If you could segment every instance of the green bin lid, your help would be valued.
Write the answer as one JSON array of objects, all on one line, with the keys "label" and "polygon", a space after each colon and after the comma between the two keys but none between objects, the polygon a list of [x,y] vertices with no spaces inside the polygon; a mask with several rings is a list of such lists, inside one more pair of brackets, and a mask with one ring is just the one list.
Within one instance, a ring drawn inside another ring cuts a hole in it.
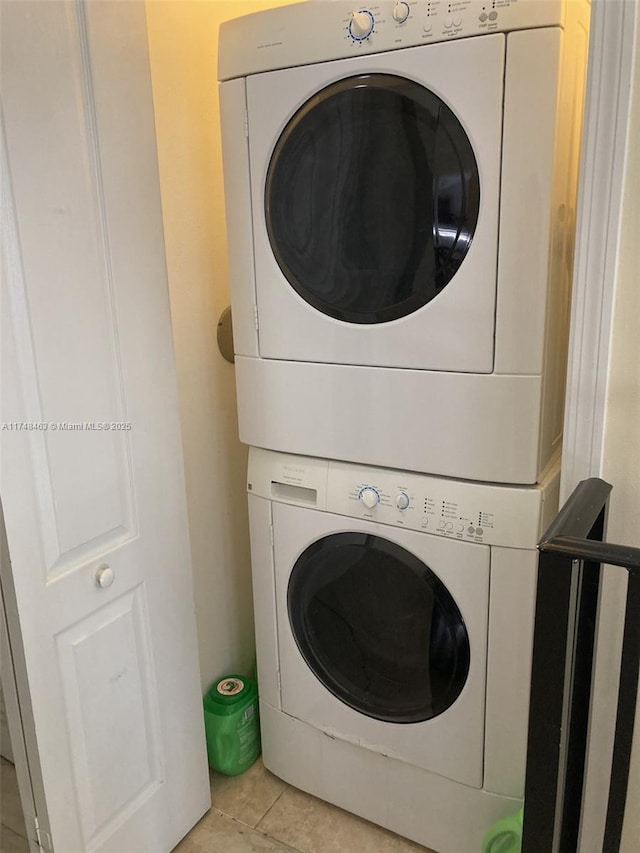
[{"label": "green bin lid", "polygon": [[226,676],[215,683],[206,695],[204,701],[206,709],[207,705],[211,711],[215,709],[210,706],[227,708],[257,697],[257,683],[252,679],[242,676],[233,674]]}]

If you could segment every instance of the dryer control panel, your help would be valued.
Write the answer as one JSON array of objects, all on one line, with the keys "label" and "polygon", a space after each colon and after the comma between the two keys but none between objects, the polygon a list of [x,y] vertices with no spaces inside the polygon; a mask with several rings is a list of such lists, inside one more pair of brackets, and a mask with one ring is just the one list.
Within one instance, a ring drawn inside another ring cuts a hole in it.
[{"label": "dryer control panel", "polygon": [[306,2],[267,10],[223,23],[220,32],[218,78],[224,80],[276,69],[288,68],[352,56],[386,51],[490,33],[563,25],[563,0],[381,0],[359,3],[348,0]]},{"label": "dryer control panel", "polygon": [[451,539],[516,548],[533,548],[557,511],[559,486],[559,465],[554,468],[539,486],[509,486],[458,480],[286,454],[251,448],[249,460],[248,492],[271,500],[309,507],[346,516],[364,519],[381,524],[407,528]]}]

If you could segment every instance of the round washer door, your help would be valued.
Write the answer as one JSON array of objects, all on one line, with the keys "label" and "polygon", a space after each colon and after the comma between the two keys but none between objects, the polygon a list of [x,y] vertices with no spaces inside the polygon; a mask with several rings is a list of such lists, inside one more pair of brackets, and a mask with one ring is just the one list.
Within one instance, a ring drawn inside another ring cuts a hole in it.
[{"label": "round washer door", "polygon": [[456,701],[466,682],[470,661],[470,644],[463,618],[451,594],[431,569],[413,554],[392,541],[367,533],[345,532],[326,536],[306,548],[294,565],[288,585],[288,613],[293,636],[306,663],[326,688],[348,706],[374,719],[398,723],[413,723],[429,720],[444,712]]},{"label": "round washer door", "polygon": [[376,73],[347,77],[322,89],[293,115],[281,134],[271,157],[265,188],[265,217],[269,241],[278,265],[291,286],[306,302],[332,318],[358,324],[383,323],[403,317],[427,304],[447,286],[463,262],[472,241],[478,218],[480,195],[478,167],[470,141],[460,121],[443,100],[420,84],[398,75]]}]

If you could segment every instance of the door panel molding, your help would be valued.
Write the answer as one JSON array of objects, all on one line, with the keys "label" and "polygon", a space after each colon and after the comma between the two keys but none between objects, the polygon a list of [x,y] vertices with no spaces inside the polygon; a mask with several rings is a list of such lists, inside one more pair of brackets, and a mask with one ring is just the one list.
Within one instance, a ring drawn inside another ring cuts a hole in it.
[{"label": "door panel molding", "polygon": [[[119,345],[105,195],[84,6],[76,3],[63,16],[42,7],[37,14],[45,15],[44,25],[57,26],[56,39],[38,39],[36,60],[47,68],[66,97],[54,111],[37,74],[26,74],[16,57],[7,56],[3,100],[4,119],[16,127],[26,98],[51,137],[65,141],[57,152],[55,170],[49,167],[50,154],[46,146],[21,143],[19,135],[4,139],[13,174],[2,184],[14,191],[7,201],[15,219],[11,243],[14,256],[7,284],[24,399],[24,420],[40,427],[30,432],[29,440],[36,480],[47,580],[51,580],[116,545],[136,537],[137,533],[129,431],[102,430],[100,426],[127,423],[122,362]],[[29,20],[24,16],[12,49],[19,51],[20,36],[28,37]],[[72,482],[67,475],[73,462],[75,474]],[[56,324],[58,335],[50,335],[51,324]],[[84,318],[80,329],[76,317]],[[87,430],[87,420],[96,426]]]}]

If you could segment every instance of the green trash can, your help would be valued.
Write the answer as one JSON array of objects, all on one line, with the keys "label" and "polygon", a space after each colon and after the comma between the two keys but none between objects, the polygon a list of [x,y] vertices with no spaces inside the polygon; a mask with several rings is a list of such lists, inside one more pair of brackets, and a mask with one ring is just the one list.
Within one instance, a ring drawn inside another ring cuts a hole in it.
[{"label": "green trash can", "polygon": [[487,833],[484,839],[482,847],[482,853],[521,853],[522,841],[523,815],[523,807],[516,814],[505,817],[498,821]]},{"label": "green trash can", "polygon": [[259,724],[258,688],[256,680],[238,675],[228,675],[218,681],[204,697],[204,708],[205,726],[208,760],[210,767],[226,775],[234,776],[246,771],[256,760],[261,753]]}]

